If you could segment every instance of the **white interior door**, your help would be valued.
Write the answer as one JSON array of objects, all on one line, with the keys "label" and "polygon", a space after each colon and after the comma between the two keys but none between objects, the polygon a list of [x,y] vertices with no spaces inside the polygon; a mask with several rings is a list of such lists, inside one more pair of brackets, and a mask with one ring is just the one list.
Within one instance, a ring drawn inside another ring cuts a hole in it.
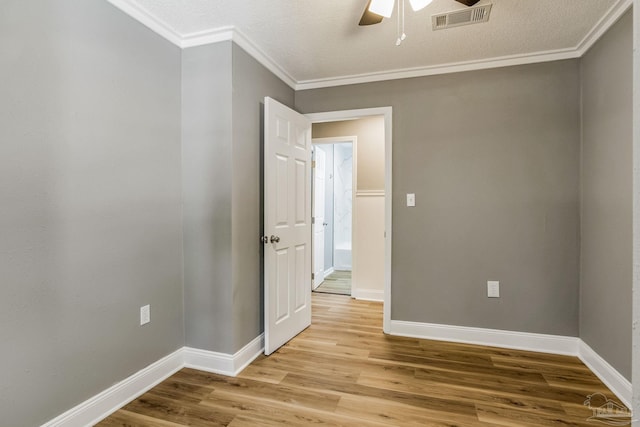
[{"label": "white interior door", "polygon": [[317,288],[324,280],[324,257],[325,229],[326,225],[325,220],[325,189],[326,153],[322,147],[316,146],[314,152],[315,154],[314,159],[315,165],[314,169],[313,206],[313,269],[314,273],[313,278],[313,289]]},{"label": "white interior door", "polygon": [[311,324],[311,319],[311,166],[311,124],[307,118],[267,96],[265,100],[264,165],[264,226],[266,241],[264,260],[265,280],[264,306],[265,320],[265,354],[269,355]]}]

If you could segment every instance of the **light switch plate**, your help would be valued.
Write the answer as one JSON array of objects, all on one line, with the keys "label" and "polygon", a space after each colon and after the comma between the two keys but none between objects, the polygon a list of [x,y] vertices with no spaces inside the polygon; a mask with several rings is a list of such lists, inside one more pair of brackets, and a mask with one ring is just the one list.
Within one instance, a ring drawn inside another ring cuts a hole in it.
[{"label": "light switch plate", "polygon": [[150,322],[150,305],[145,305],[140,308],[140,325],[144,325]]},{"label": "light switch plate", "polygon": [[416,203],[415,198],[415,193],[408,193],[407,196],[407,207],[413,207],[417,206],[414,204]]},{"label": "light switch plate", "polygon": [[490,298],[498,298],[500,297],[499,288],[499,281],[487,281],[487,296]]}]

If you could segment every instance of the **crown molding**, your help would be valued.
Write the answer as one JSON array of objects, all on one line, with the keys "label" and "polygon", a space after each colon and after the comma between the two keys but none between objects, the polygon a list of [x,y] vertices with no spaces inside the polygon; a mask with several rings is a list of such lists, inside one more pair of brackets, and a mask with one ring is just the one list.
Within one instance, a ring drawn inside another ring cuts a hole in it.
[{"label": "crown molding", "polygon": [[298,83],[289,73],[274,60],[265,53],[249,38],[237,29],[234,29],[233,36],[233,41],[257,61],[288,85],[295,90],[297,90]]},{"label": "crown molding", "polygon": [[596,24],[576,47],[575,50],[581,54],[578,56],[583,56],[604,34],[611,27],[633,6],[633,0],[618,0],[609,10]]},{"label": "crown molding", "polygon": [[580,54],[574,48],[521,55],[516,55],[494,58],[461,62],[422,67],[401,69],[389,71],[337,77],[333,78],[301,81],[297,83],[296,90],[304,90],[374,82],[454,73],[528,64],[578,58]]},{"label": "crown molding", "polygon": [[181,47],[183,36],[167,23],[161,20],[146,10],[129,0],[106,0],[111,4],[123,12],[174,44]]},{"label": "crown molding", "polygon": [[274,74],[294,90],[304,90],[418,77],[455,73],[562,60],[579,58],[583,56],[611,26],[615,24],[625,12],[631,8],[634,0],[618,0],[575,47],[571,48],[492,58],[419,67],[318,79],[297,81],[291,74],[268,55],[255,43],[238,29],[231,26],[198,32],[182,34],[166,23],[130,0],[106,0],[111,4],[169,41],[182,49],[227,41],[233,41],[257,61]]},{"label": "crown molding", "polygon": [[111,4],[156,33],[182,49],[216,43],[227,41],[233,41],[242,48],[257,61],[288,85],[295,90],[297,85],[296,80],[283,68],[266,54],[249,38],[236,28],[232,26],[223,27],[204,31],[185,34],[181,34],[167,23],[152,14],[129,0],[106,0]]},{"label": "crown molding", "polygon": [[182,35],[178,45],[183,49],[193,47],[233,40],[235,28],[232,26],[227,26],[205,31],[191,33]]},{"label": "crown molding", "polygon": [[293,89],[296,89],[297,83],[294,78],[275,61],[266,54],[249,38],[236,28],[231,26],[216,29],[186,34],[182,36],[179,45],[182,49],[187,48],[200,46],[227,41],[232,41],[242,48],[252,57]]}]

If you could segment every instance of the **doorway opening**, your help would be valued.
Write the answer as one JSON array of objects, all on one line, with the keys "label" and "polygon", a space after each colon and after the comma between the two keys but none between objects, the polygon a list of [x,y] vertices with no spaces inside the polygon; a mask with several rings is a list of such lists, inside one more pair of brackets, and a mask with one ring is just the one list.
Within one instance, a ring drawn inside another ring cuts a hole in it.
[{"label": "doorway opening", "polygon": [[347,295],[351,295],[352,283],[352,258],[353,210],[355,166],[354,156],[357,138],[353,136],[347,137],[313,138],[314,166],[312,170],[313,236],[313,277],[312,284],[314,292]]},{"label": "doorway opening", "polygon": [[[351,213],[351,244],[339,238],[334,227],[334,271],[348,271],[341,262],[341,258],[351,260],[351,298],[384,302],[385,311],[389,308],[390,294],[391,214],[391,107],[378,108],[311,114],[306,115],[312,122],[312,140],[316,148],[323,144],[339,144],[351,141],[352,162]],[[313,261],[318,250],[316,237],[312,245],[314,252]],[[320,270],[314,266],[311,270],[315,273]],[[312,232],[312,241],[317,235]],[[390,319],[389,312],[384,319]],[[334,150],[340,145],[334,145]]]},{"label": "doorway opening", "polygon": [[[370,233],[367,224],[359,219],[357,202],[353,204],[353,223],[357,226],[353,229],[352,244],[352,271],[357,274],[359,237],[373,236],[376,240],[382,238],[382,261],[377,264],[383,271],[375,276],[383,279],[384,291],[375,291],[375,295],[383,294],[383,331],[390,332],[391,232],[391,142],[391,107],[383,107],[322,113],[312,113],[305,116],[269,97],[265,97],[264,120],[264,231],[259,239],[265,245],[264,260],[265,277],[264,282],[264,353],[268,356],[311,324],[311,310],[313,246],[312,242],[313,234],[311,193],[312,181],[312,125],[334,122],[342,124],[376,116],[381,120],[383,153],[382,158],[383,181],[382,226],[379,233]],[[361,299],[368,299],[365,292],[354,296],[354,284],[360,283],[355,273],[352,282],[352,296]],[[363,196],[378,196],[379,191],[363,191]],[[359,233],[358,229],[361,225],[365,233]],[[368,247],[367,241],[363,240],[363,248]],[[365,204],[363,211],[369,210]]]}]

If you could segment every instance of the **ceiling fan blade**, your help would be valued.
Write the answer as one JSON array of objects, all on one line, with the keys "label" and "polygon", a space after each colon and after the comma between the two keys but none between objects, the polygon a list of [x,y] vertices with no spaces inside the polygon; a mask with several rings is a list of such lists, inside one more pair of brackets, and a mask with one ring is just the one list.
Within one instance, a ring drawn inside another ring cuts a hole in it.
[{"label": "ceiling fan blade", "polygon": [[458,2],[470,7],[471,6],[472,6],[479,2],[481,0],[455,0],[458,1]]},{"label": "ceiling fan blade", "polygon": [[369,7],[371,3],[371,0],[369,0],[366,6],[362,16],[359,23],[360,26],[364,26],[376,24],[382,22],[383,16],[374,13],[369,11]]}]

